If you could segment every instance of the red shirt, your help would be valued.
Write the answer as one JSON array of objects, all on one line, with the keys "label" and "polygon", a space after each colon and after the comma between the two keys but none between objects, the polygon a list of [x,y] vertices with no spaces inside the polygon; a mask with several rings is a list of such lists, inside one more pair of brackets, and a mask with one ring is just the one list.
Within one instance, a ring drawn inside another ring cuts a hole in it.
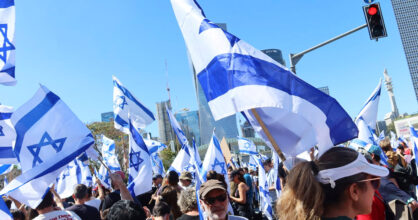
[{"label": "red shirt", "polygon": [[383,202],[383,199],[380,193],[376,190],[373,199],[372,207],[372,211],[370,214],[364,215],[359,215],[357,216],[357,220],[385,220],[385,206]]}]

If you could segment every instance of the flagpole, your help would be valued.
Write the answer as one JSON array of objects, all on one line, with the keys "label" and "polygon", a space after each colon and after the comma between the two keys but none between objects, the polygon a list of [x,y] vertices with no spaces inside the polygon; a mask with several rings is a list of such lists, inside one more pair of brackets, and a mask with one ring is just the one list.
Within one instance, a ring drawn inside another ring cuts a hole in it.
[{"label": "flagpole", "polygon": [[99,162],[106,168],[109,173],[112,173],[108,166],[104,163],[100,157],[98,157]]},{"label": "flagpole", "polygon": [[256,109],[254,108],[250,110],[256,119],[258,123],[262,128],[263,131],[266,135],[268,139],[278,154],[278,155],[282,161],[285,161],[286,159],[280,148],[265,125],[258,113]]}]

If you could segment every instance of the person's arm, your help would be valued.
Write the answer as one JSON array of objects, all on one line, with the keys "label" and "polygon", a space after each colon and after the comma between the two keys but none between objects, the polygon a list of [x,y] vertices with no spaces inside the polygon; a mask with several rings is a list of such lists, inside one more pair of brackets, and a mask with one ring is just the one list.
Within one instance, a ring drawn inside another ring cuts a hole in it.
[{"label": "person's arm", "polygon": [[98,185],[98,192],[99,194],[98,199],[103,200],[104,200],[105,194],[103,188],[103,187],[100,180],[97,178],[96,177],[96,182]]},{"label": "person's arm", "polygon": [[238,185],[238,189],[237,189],[239,194],[239,198],[232,196],[230,196],[231,200],[238,203],[243,204],[247,203],[246,202],[246,191],[248,190],[248,186],[245,185],[247,184],[241,183]]},{"label": "person's arm", "polygon": [[120,190],[120,195],[122,200],[125,200],[134,201],[133,197],[132,196],[127,188],[120,175],[116,173],[112,173],[111,175],[110,173],[110,177],[113,184],[116,188]]},{"label": "person's arm", "polygon": [[55,186],[54,183],[50,189],[51,193],[54,195],[54,199],[58,207],[62,208],[60,209],[65,209],[61,199],[57,192],[55,191],[54,186]]}]

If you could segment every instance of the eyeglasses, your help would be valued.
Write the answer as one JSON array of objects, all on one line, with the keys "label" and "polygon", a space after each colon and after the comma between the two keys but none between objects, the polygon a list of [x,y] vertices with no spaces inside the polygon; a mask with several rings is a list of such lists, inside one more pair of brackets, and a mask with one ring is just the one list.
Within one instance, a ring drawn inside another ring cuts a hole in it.
[{"label": "eyeglasses", "polygon": [[216,197],[211,197],[213,198],[209,197],[204,199],[204,200],[207,204],[211,205],[215,204],[216,201],[223,202],[225,201],[227,197],[226,194],[221,194],[223,195],[220,195]]},{"label": "eyeglasses", "polygon": [[380,179],[382,178],[378,177],[377,178],[373,178],[357,181],[358,182],[366,182],[370,181],[371,184],[374,189],[377,190],[379,188],[380,184]]}]

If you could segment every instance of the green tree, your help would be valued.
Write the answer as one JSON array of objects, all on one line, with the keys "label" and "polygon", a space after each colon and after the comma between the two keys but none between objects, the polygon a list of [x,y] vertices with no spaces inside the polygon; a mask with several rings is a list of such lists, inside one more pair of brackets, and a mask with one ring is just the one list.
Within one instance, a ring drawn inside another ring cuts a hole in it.
[{"label": "green tree", "polygon": [[[126,162],[124,165],[123,161],[127,162],[129,158],[127,158],[129,150],[129,140],[128,135],[114,128],[114,124],[112,120],[111,122],[94,122],[86,125],[91,131],[95,141],[94,147],[101,155],[102,135],[103,135],[115,141],[115,151],[118,157],[118,160],[122,167],[126,172]],[[93,161],[97,169],[100,165],[97,161]]]}]

